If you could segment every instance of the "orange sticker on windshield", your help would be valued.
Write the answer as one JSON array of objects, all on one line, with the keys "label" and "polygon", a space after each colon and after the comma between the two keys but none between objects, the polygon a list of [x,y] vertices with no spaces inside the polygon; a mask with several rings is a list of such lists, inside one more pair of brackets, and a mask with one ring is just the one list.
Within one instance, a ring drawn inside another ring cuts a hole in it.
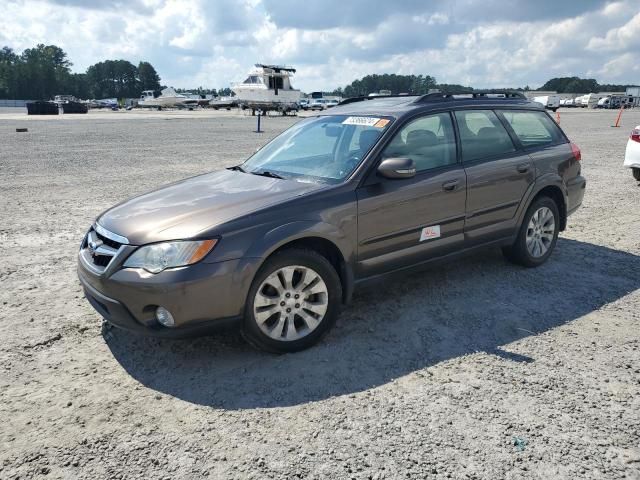
[{"label": "orange sticker on windshield", "polygon": [[391,121],[387,119],[381,119],[377,121],[373,126],[379,128],[383,128]]}]

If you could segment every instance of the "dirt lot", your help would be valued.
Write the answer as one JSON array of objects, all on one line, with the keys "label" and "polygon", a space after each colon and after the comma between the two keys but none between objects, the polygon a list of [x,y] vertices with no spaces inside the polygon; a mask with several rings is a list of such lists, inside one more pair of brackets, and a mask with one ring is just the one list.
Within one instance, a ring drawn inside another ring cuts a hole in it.
[{"label": "dirt lot", "polygon": [[[194,340],[160,341],[102,328],[102,321],[83,298],[75,273],[76,252],[82,236],[99,211],[132,195],[181,178],[236,163],[296,119],[266,118],[264,135],[254,134],[255,119],[232,112],[105,113],[37,119],[0,112],[0,425],[0,478],[157,478],[161,479],[228,478],[404,478],[561,479],[640,478],[640,187],[621,163],[629,130],[640,121],[640,112],[624,112],[622,129],[609,128],[616,113],[599,111],[562,111],[561,125],[583,151],[583,171],[589,182],[583,208],[572,217],[549,263],[532,271],[505,263],[498,251],[491,250],[419,273],[375,283],[359,291],[331,334],[317,347],[296,355],[274,356],[253,351],[233,332]],[[29,133],[16,133],[16,127],[28,127]]]}]

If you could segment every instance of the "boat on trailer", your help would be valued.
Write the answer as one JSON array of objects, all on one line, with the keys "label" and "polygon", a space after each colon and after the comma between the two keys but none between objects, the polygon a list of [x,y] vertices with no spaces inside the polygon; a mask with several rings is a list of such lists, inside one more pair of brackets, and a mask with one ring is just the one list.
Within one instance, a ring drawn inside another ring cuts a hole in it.
[{"label": "boat on trailer", "polygon": [[297,69],[287,66],[277,65],[255,64],[255,68],[249,72],[248,77],[241,83],[233,84],[232,89],[236,96],[236,100],[239,106],[244,109],[251,109],[253,114],[258,110],[267,111],[272,110],[279,111],[284,114],[297,111],[300,98],[300,90],[292,88],[291,79]]},{"label": "boat on trailer", "polygon": [[163,109],[161,108],[166,107],[193,108],[198,106],[198,99],[194,99],[182,94],[177,93],[173,88],[166,88],[160,92],[162,93],[157,97],[154,90],[149,90],[143,91],[140,99],[137,104],[138,107]]}]

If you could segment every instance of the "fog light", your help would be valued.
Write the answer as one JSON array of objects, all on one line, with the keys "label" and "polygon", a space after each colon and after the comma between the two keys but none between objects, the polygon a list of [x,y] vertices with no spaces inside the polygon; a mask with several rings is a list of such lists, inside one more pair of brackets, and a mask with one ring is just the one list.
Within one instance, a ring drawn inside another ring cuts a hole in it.
[{"label": "fog light", "polygon": [[166,327],[171,327],[175,326],[175,322],[173,317],[170,312],[166,309],[162,307],[158,307],[156,311],[156,317],[159,323]]}]

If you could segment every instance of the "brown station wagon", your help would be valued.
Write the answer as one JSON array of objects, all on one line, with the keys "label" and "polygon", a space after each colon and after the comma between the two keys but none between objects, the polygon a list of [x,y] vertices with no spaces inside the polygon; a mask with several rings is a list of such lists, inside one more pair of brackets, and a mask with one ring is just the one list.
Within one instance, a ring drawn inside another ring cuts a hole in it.
[{"label": "brown station wagon", "polygon": [[291,352],[311,346],[332,327],[342,305],[350,300],[354,287],[365,279],[489,245],[500,247],[509,260],[527,267],[541,266],[552,254],[559,232],[565,229],[568,216],[582,204],[586,181],[581,175],[580,151],[539,104],[530,102],[519,93],[498,94],[396,96],[348,99],[329,111],[296,123],[238,166],[193,177],[125,201],[99,215],[83,239],[79,253],[78,273],[88,300],[109,323],[132,331],[165,336],[191,334],[234,322],[249,342],[268,351]]}]

